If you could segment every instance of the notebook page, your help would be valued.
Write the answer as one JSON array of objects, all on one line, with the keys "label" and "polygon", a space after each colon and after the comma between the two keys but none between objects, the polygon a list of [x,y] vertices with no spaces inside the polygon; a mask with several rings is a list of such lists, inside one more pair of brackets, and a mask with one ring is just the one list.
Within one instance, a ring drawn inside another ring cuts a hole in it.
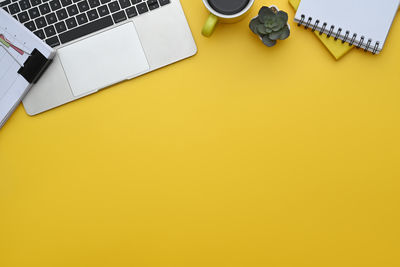
[{"label": "notebook page", "polygon": [[[336,37],[339,29],[343,29],[337,37],[343,40],[346,35],[346,31],[350,31],[346,41],[349,42],[353,38],[354,34],[358,34],[354,39],[355,46],[359,44],[366,49],[368,40],[371,39],[369,50],[372,52],[376,45],[377,52],[381,51],[383,47],[399,5],[399,0],[309,0],[302,0],[296,14],[295,21],[298,22],[302,21],[301,15],[305,15],[304,24],[308,22],[309,18],[312,18],[310,25],[313,26],[318,19],[320,22],[317,28],[319,31],[323,29],[323,23],[327,23],[324,33],[329,33],[331,26],[335,27],[332,32],[332,36]],[[362,37],[364,37],[364,41],[360,42]]]}]

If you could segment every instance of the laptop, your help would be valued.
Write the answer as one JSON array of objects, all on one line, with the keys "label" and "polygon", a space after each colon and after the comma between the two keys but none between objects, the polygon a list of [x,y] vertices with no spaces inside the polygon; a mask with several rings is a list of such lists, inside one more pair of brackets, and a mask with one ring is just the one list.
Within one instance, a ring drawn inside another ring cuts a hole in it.
[{"label": "laptop", "polygon": [[23,102],[26,112],[30,115],[35,115],[45,111],[94,93],[102,89],[122,81],[131,79],[196,54],[197,48],[179,0],[0,0],[0,6],[49,45],[57,50],[57,54],[47,71],[25,97]]}]

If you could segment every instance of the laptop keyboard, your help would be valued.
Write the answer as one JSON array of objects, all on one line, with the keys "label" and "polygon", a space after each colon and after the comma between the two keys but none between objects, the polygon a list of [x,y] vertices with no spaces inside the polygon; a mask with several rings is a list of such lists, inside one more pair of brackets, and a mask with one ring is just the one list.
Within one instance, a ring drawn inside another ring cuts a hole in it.
[{"label": "laptop keyboard", "polygon": [[113,25],[164,6],[170,3],[170,0],[5,0],[0,3],[0,7],[4,9],[27,28],[52,47],[56,47]]}]

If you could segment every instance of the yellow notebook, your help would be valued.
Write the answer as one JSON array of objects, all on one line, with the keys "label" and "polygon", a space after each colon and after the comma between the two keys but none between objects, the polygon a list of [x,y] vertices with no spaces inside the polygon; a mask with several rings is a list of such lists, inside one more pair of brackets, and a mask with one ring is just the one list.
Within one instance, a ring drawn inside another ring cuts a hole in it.
[{"label": "yellow notebook", "polygon": [[[346,42],[344,45],[341,41],[335,41],[334,38],[327,38],[326,34],[320,35],[319,36],[319,32],[315,32],[315,34],[327,48],[330,52],[337,60],[341,58],[342,57],[353,48],[353,46],[349,46]],[[298,8],[301,0],[289,0],[289,2],[293,7],[296,11]]]}]

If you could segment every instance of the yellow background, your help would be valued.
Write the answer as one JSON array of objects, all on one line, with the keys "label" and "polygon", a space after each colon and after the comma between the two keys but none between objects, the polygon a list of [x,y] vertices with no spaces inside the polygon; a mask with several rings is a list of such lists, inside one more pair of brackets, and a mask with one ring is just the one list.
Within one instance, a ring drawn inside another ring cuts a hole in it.
[{"label": "yellow background", "polygon": [[[0,267],[119,266],[157,267],[220,266],[325,267],[329,266],[400,267],[400,103],[399,69],[400,59],[400,18],[396,19],[383,54],[374,56],[355,49],[337,62],[313,34],[296,27],[293,21],[294,11],[285,0],[272,2],[258,1],[250,16],[238,24],[219,25],[213,37],[208,40],[200,35],[202,25],[208,15],[201,1],[181,0],[199,49],[195,57],[35,117],[28,117],[20,106],[0,133]],[[290,14],[292,37],[273,48],[267,48],[248,30],[248,22],[262,4],[275,4]]]}]

